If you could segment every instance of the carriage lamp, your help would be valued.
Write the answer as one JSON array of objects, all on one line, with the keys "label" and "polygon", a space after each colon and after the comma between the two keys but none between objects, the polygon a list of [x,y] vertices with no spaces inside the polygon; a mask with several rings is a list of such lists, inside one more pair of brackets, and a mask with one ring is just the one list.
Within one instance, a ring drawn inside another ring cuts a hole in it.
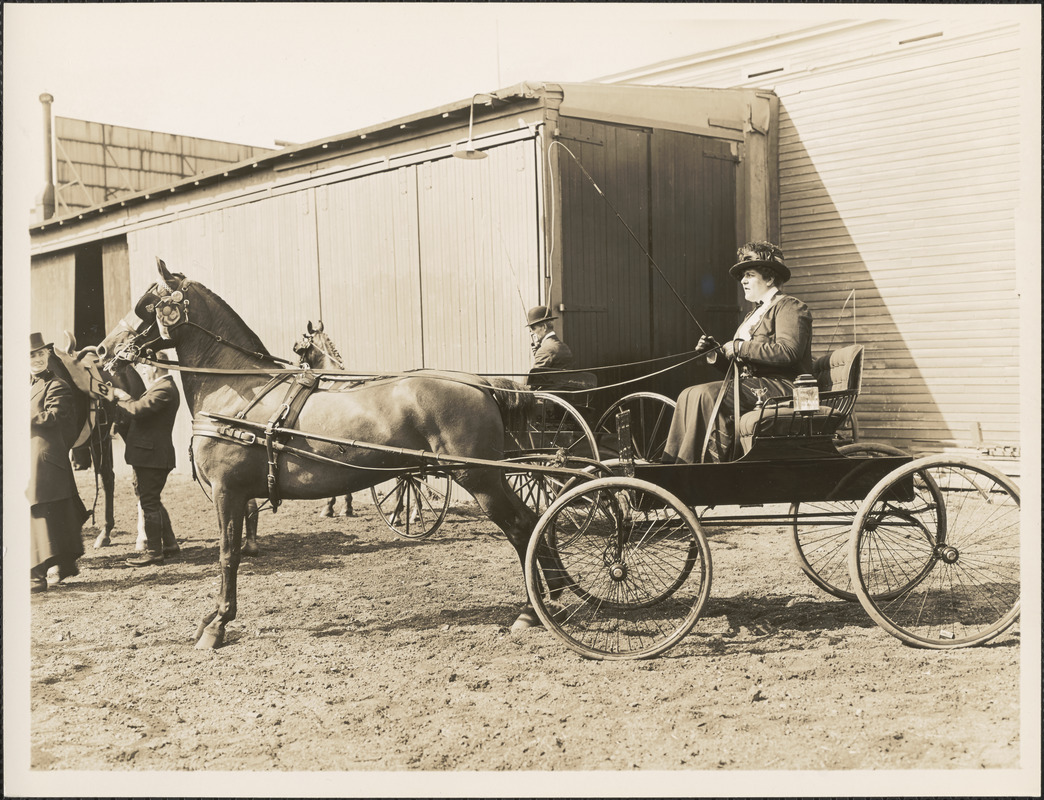
[{"label": "carriage lamp", "polygon": [[810,374],[803,374],[798,376],[794,383],[794,410],[808,416],[818,410],[820,405],[818,384],[816,378]]}]

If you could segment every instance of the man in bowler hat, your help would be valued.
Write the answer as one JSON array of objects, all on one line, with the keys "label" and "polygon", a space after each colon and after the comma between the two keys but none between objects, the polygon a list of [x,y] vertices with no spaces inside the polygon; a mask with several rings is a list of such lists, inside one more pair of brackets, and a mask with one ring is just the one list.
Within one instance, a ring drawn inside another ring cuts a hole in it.
[{"label": "man in bowler hat", "polygon": [[547,306],[535,306],[527,312],[527,325],[530,330],[533,359],[533,365],[528,378],[528,385],[534,389],[552,388],[561,382],[561,376],[540,373],[552,373],[557,370],[568,369],[573,366],[574,360],[571,350],[558,336],[554,329],[553,321],[558,318],[553,316]]},{"label": "man in bowler hat", "polygon": [[[740,373],[740,412],[735,413],[732,385],[723,388],[723,381],[717,381],[685,388],[680,395],[665,446],[663,461],[692,463],[699,460],[709,425],[713,428],[706,456],[715,462],[726,459],[730,436],[724,429],[721,414],[737,417],[743,412],[754,408],[760,395],[764,399],[792,395],[794,381],[799,374],[812,372],[811,342],[812,336],[812,316],[803,302],[781,292],[780,287],[792,276],[780,248],[768,242],[749,242],[737,250],[738,260],[729,273],[741,283],[744,298],[754,305],[731,339],[720,345],[710,336],[703,335],[696,346],[698,351],[708,350],[707,361],[724,373],[735,360]],[[717,419],[712,419],[720,391],[724,391]]]},{"label": "man in bowler hat", "polygon": [[69,457],[69,449],[77,435],[73,394],[68,385],[56,376],[52,368],[53,345],[44,342],[42,334],[34,331],[30,336],[30,367],[32,378],[30,394],[30,444],[31,466],[27,496],[30,502],[31,592],[36,593],[48,590],[47,575],[49,567],[58,565],[58,581],[80,574],[75,561],[84,554],[81,530],[88,513],[78,493]]},{"label": "man in bowler hat", "polygon": [[172,434],[180,399],[176,384],[162,363],[168,360],[161,352],[153,362],[136,365],[146,384],[146,391],[137,399],[117,387],[113,391],[118,412],[124,419],[125,460],[133,469],[133,483],[142,510],[146,540],[146,550],[139,556],[129,558],[126,563],[135,567],[164,564],[164,558],[176,555],[180,549],[175,538],[167,511],[160,497],[170,472],[176,465]]}]

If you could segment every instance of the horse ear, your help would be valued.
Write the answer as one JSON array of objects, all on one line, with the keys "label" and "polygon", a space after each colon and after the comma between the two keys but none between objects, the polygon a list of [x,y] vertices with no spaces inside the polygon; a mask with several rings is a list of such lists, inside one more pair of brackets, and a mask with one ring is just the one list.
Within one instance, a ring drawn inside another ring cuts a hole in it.
[{"label": "horse ear", "polygon": [[310,319],[307,324],[307,331],[310,336],[316,332],[313,329],[312,323]]},{"label": "horse ear", "polygon": [[167,268],[165,263],[161,259],[157,257],[157,266],[160,276],[170,289],[175,289],[177,285],[177,281],[171,272]]},{"label": "horse ear", "polygon": [[64,332],[66,340],[66,345],[63,351],[68,355],[73,355],[76,345],[75,337],[69,331],[65,330]]},{"label": "horse ear", "polygon": [[321,319],[318,321],[318,325],[316,329],[316,332],[323,332],[324,328],[324,325]]}]

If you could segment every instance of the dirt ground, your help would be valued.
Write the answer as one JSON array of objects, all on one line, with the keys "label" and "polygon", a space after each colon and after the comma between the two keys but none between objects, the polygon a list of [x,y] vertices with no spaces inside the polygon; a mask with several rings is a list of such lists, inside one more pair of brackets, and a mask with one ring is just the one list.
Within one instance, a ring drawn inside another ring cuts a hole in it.
[{"label": "dirt ground", "polygon": [[[219,586],[215,521],[209,501],[188,477],[174,473],[164,494],[182,544],[182,557],[162,567],[131,569],[122,563],[133,547],[134,506],[128,476],[118,477],[117,530],[112,548],[91,550],[95,529],[84,529],[87,551],[80,576],[31,600],[31,766],[33,770],[175,771],[478,770],[838,770],[1019,768],[1019,626],[985,647],[949,652],[912,649],[878,628],[860,607],[821,594],[790,560],[786,529],[729,529],[710,537],[715,580],[705,615],[680,646],[650,661],[608,662],[585,660],[540,628],[512,636],[507,629],[525,600],[521,571],[513,552],[494,526],[463,503],[455,505],[446,526],[429,541],[402,540],[381,524],[372,505],[359,497],[356,517],[321,518],[315,502],[286,502],[276,515],[261,513],[261,557],[245,560],[240,572],[238,619],[229,626],[226,646],[212,652],[192,649],[193,632]],[[85,499],[93,498],[93,474],[76,473]]]}]

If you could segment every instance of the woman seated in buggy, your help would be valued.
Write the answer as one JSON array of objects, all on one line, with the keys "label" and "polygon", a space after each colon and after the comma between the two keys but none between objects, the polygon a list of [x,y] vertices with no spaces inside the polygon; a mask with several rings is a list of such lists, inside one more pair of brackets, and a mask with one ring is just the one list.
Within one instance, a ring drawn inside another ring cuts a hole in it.
[{"label": "woman seated in buggy", "polygon": [[729,271],[742,285],[745,299],[754,305],[731,340],[719,345],[710,335],[701,337],[696,350],[707,351],[707,361],[726,374],[726,379],[689,387],[681,392],[668,435],[663,456],[664,463],[729,460],[733,435],[725,418],[736,418],[768,399],[792,395],[797,375],[811,373],[813,368],[811,351],[812,317],[805,303],[781,292],[780,288],[791,276],[780,248],[768,242],[751,242],[737,249],[738,261]]}]

